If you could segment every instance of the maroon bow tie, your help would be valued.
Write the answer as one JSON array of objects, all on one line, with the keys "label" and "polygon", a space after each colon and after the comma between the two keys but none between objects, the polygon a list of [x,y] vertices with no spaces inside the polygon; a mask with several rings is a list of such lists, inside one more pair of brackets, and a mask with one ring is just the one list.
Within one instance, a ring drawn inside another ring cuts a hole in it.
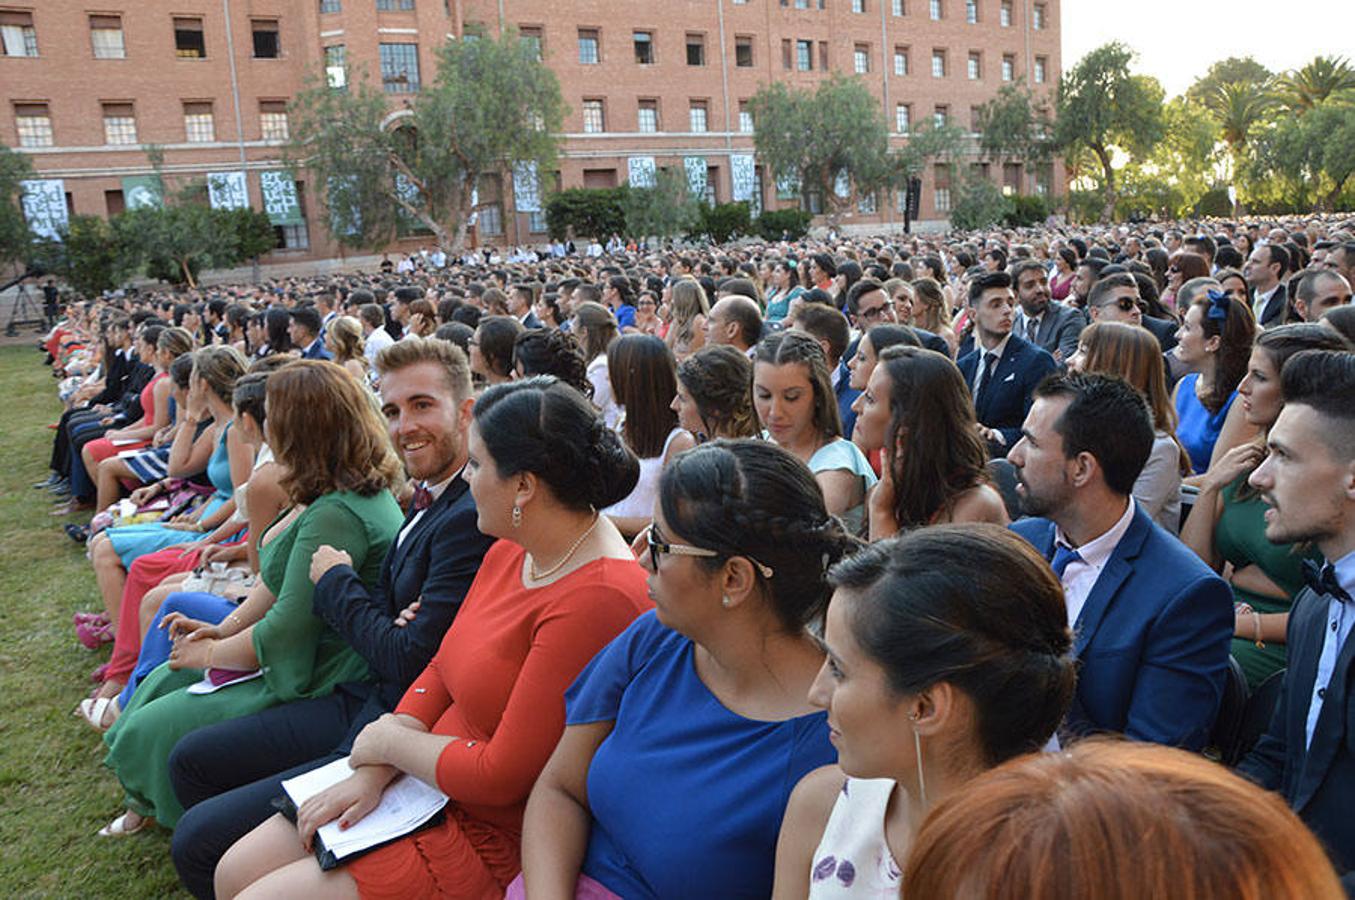
[{"label": "maroon bow tie", "polygon": [[414,488],[413,507],[415,511],[421,511],[427,509],[433,501],[433,495],[426,485],[420,484]]}]

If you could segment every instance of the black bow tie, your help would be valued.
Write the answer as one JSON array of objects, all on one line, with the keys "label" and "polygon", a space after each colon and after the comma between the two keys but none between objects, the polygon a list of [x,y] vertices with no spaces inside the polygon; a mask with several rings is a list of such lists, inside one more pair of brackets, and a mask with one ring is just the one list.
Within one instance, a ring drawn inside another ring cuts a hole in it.
[{"label": "black bow tie", "polygon": [[1340,584],[1337,579],[1334,566],[1330,563],[1321,566],[1310,560],[1304,560],[1303,565],[1303,571],[1305,582],[1315,593],[1339,599],[1348,602],[1352,602],[1351,596]]},{"label": "black bow tie", "polygon": [[424,484],[419,484],[414,488],[413,505],[414,511],[419,511],[426,510],[431,504],[433,500],[431,491]]}]

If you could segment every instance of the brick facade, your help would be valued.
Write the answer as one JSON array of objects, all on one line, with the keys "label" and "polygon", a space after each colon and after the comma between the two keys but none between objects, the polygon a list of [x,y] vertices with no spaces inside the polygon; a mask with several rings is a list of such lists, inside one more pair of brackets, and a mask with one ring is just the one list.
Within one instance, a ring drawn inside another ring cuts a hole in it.
[{"label": "brick facade", "polygon": [[[95,8],[69,0],[0,0],[0,28],[8,28],[0,61],[0,89],[4,102],[0,142],[29,154],[39,177],[63,179],[72,212],[107,216],[122,209],[123,177],[152,174],[144,144],[164,147],[166,174],[177,179],[245,169],[252,206],[261,207],[258,172],[278,166],[284,143],[278,132],[286,100],[324,69],[325,48],[342,44],[347,73],[381,78],[380,44],[415,44],[420,80],[432,79],[436,45],[471,24],[515,27],[541,41],[543,60],[557,73],[568,111],[558,180],[564,187],[625,183],[631,156],[654,156],[657,166],[682,165],[682,157],[705,156],[714,200],[731,199],[730,154],[752,153],[752,135],[741,129],[740,107],[771,79],[810,88],[828,72],[857,72],[879,101],[893,132],[901,104],[914,124],[944,108],[951,120],[968,128],[974,108],[994,95],[1008,76],[1051,91],[1060,76],[1059,0],[698,0],[630,4],[588,0],[113,0]],[[306,229],[290,229],[286,239],[306,247],[273,251],[270,262],[335,256],[318,198],[300,176]],[[542,217],[512,212],[511,179],[504,178],[497,230],[482,239],[512,243],[540,243]],[[880,197],[873,212],[852,211],[847,225],[892,226],[902,222],[895,198]],[[944,220],[944,200],[930,171],[924,179],[922,219]],[[1036,190],[1036,175],[995,164],[989,176],[1022,192]],[[759,171],[763,204],[782,206],[769,179]],[[36,43],[37,56],[14,54],[20,34]],[[108,134],[127,141],[128,114],[135,120],[135,144],[110,144]],[[944,76],[933,78],[933,53],[944,54]],[[906,74],[898,74],[896,52],[906,54]],[[1056,168],[1046,186],[1061,184]]]}]

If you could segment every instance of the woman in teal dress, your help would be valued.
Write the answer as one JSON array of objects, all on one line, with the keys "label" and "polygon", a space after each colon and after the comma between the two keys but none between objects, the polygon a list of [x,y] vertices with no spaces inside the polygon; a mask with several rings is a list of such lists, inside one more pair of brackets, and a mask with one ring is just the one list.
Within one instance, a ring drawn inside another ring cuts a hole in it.
[{"label": "woman in teal dress", "polygon": [[[1286,665],[1285,639],[1288,614],[1295,596],[1303,586],[1302,563],[1305,558],[1316,558],[1316,550],[1289,544],[1273,544],[1264,537],[1266,503],[1246,481],[1265,456],[1265,439],[1235,446],[1210,467],[1201,484],[1200,494],[1181,531],[1181,539],[1218,572],[1229,564],[1236,607],[1235,635],[1230,652],[1240,663],[1252,688]],[[1350,346],[1334,331],[1312,322],[1277,327],[1263,333],[1257,340],[1237,393],[1248,424],[1265,432],[1273,425],[1282,407],[1280,373],[1286,360],[1303,349],[1350,350]]]},{"label": "woman in teal dress", "polygon": [[[360,656],[312,612],[311,558],[319,547],[328,545],[345,553],[366,585],[375,585],[388,547],[403,519],[391,489],[400,469],[379,416],[362,389],[343,369],[326,362],[299,360],[270,375],[267,391],[267,439],[287,474],[281,483],[293,504],[261,537],[261,580],[238,609],[217,626],[179,618],[169,623],[176,640],[169,661],[147,677],[105,738],[108,749],[104,762],[116,773],[125,790],[128,810],[100,833],[114,836],[142,829],[152,817],[171,828],[183,814],[168,777],[168,754],[180,737],[203,725],[250,714],[280,703],[326,695],[341,683],[370,677]],[[208,669],[242,676],[259,671],[261,675],[203,694],[188,693]]]}]

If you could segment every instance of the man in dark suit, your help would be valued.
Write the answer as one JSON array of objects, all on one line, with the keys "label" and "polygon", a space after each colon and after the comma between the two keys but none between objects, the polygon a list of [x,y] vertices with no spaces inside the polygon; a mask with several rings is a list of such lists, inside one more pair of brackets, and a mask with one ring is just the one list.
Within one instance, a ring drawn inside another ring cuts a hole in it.
[{"label": "man in dark suit", "polygon": [[1154,437],[1153,417],[1143,397],[1124,380],[1103,375],[1067,374],[1041,383],[1020,439],[1008,457],[1019,472],[1018,490],[1031,517],[1010,526],[1049,560],[1063,586],[1080,667],[1076,694],[1062,732],[1066,737],[1098,732],[1121,732],[1129,738],[1197,749],[1205,744],[1222,700],[1234,627],[1233,597],[1229,586],[1178,540],[1156,524],[1131,496],[1133,485],[1150,453]]},{"label": "man in dark suit", "polygon": [[1019,306],[1014,323],[1014,331],[1019,336],[1053,355],[1056,361],[1063,364],[1077,352],[1079,335],[1087,323],[1082,311],[1051,299],[1048,276],[1043,264],[1035,259],[1022,259],[1013,264],[1011,271]]},{"label": "man in dark suit", "polygon": [[1088,310],[1091,322],[1118,322],[1144,328],[1154,335],[1164,352],[1175,346],[1177,326],[1173,323],[1143,315],[1143,304],[1137,281],[1131,274],[1122,272],[1104,276],[1093,285],[1088,295]]},{"label": "man in dark suit", "polygon": [[1243,274],[1252,292],[1252,308],[1258,323],[1264,328],[1282,324],[1288,319],[1289,300],[1286,286],[1281,280],[1289,269],[1289,255],[1283,246],[1272,244],[1263,244],[1255,249],[1244,265]]},{"label": "man in dark suit", "polygon": [[311,306],[299,306],[290,311],[289,336],[294,346],[301,349],[301,358],[316,360],[332,360],[332,354],[325,348],[320,334],[322,318],[318,310]]},{"label": "man in dark suit", "polygon": [[807,333],[817,341],[825,353],[839,414],[843,436],[850,439],[857,415],[851,408],[861,391],[850,387],[851,375],[845,363],[850,337],[850,331],[846,317],[834,308],[820,304],[805,304],[799,308],[795,320],[789,324],[791,328]]},{"label": "man in dark suit", "polygon": [[491,540],[478,531],[475,504],[460,473],[467,460],[467,433],[474,403],[467,357],[450,343],[412,338],[386,348],[378,357],[382,401],[393,442],[417,486],[411,510],[387,554],[376,590],[367,591],[343,552],[324,545],[315,552],[309,573],[315,584],[313,611],[367,660],[376,681],[341,685],[331,696],[288,703],[263,712],[199,729],[180,741],[170,756],[171,782],[187,812],[176,828],[172,854],[182,880],[197,897],[212,897],[214,867],[233,842],[272,815],[271,800],[280,794],[280,781],[341,757],[364,726],[392,709],[436,651],[473,580]]},{"label": "man in dark suit", "polygon": [[543,324],[532,310],[533,296],[533,291],[530,286],[523,284],[513,285],[508,294],[507,303],[510,314],[518,318],[525,329],[537,329],[542,328]]},{"label": "man in dark suit", "polygon": [[1020,436],[1021,424],[1030,408],[1032,393],[1036,385],[1058,367],[1052,355],[1012,333],[1015,302],[1010,276],[1004,272],[994,272],[976,278],[971,282],[968,295],[969,314],[974,322],[975,349],[956,363],[971,390],[982,434],[993,457],[1005,457]]},{"label": "man in dark suit", "polygon": [[1352,689],[1352,673],[1355,669],[1355,643],[1349,639],[1355,620],[1355,423],[1355,354],[1308,350],[1287,362],[1281,376],[1284,407],[1268,435],[1269,456],[1249,477],[1268,505],[1266,538],[1276,544],[1312,542],[1329,562],[1308,572],[1309,587],[1299,593],[1290,615],[1286,635],[1288,662],[1277,707],[1269,729],[1240,766],[1241,772],[1271,790],[1276,790],[1324,843],[1349,895],[1355,896],[1355,817],[1350,814],[1355,793],[1355,693]]}]

